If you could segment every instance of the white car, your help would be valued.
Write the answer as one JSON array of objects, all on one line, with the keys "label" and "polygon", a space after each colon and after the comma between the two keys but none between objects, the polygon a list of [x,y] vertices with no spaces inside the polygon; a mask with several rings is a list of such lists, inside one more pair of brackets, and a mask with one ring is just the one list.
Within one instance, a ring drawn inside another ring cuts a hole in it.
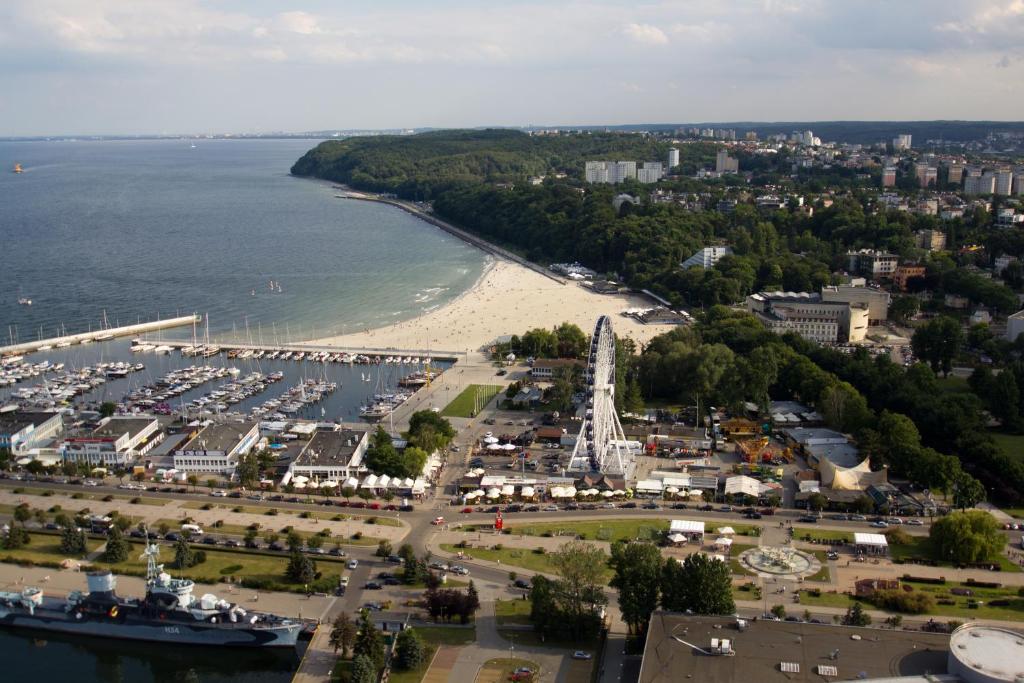
[{"label": "white car", "polygon": [[342,587],[347,587],[349,584],[349,580],[350,580],[349,576],[342,576],[339,581],[339,582]]},{"label": "white car", "polygon": [[354,559],[350,559],[347,564],[347,568],[350,570],[355,570],[358,566],[358,560]]},{"label": "white car", "polygon": [[210,495],[214,497],[226,497],[227,493],[226,491],[220,490],[216,490],[210,493]]},{"label": "white car", "polygon": [[91,480],[84,480],[82,485],[86,486],[95,487],[99,485],[97,481]]},{"label": "white car", "polygon": [[915,526],[923,526],[924,524],[922,520],[918,519],[910,519],[906,521],[907,526],[908,525]]},{"label": "white car", "polygon": [[470,571],[466,568],[459,565],[451,566],[449,571],[456,574],[465,576],[470,574]]}]

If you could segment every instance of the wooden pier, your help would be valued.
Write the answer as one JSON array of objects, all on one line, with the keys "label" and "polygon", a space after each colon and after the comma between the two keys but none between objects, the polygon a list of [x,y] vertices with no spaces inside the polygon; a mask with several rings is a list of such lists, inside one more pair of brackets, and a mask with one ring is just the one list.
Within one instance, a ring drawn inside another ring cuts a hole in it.
[{"label": "wooden pier", "polygon": [[189,316],[184,316],[124,326],[103,329],[28,342],[9,345],[0,347],[0,355],[5,355],[29,353],[41,350],[45,347],[55,348],[97,341],[104,341],[118,337],[139,335],[177,327],[201,323],[202,319],[197,313]]}]

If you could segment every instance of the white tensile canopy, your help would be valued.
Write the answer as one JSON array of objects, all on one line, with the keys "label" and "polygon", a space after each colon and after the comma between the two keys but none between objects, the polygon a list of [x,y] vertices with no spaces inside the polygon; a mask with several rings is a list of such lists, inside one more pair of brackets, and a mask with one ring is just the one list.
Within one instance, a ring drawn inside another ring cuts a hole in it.
[{"label": "white tensile canopy", "polygon": [[725,546],[727,547],[732,545],[733,539],[724,536],[716,539],[714,544],[717,546]]},{"label": "white tensile canopy", "polygon": [[535,496],[535,491],[534,487],[530,486],[525,486],[521,489],[520,496],[529,498]]},{"label": "white tensile canopy", "polygon": [[306,487],[306,483],[302,482],[297,482],[293,485],[295,489],[305,489]]},{"label": "white tensile canopy", "polygon": [[605,490],[601,495],[606,498],[610,498],[614,496],[616,492],[609,490]]},{"label": "white tensile canopy", "polygon": [[717,529],[717,533],[724,536],[727,535],[733,535],[737,532],[730,526],[725,526]]},{"label": "white tensile canopy", "polygon": [[495,488],[492,488],[487,491],[486,497],[490,499],[494,499],[499,497],[501,495],[499,489]]},{"label": "white tensile canopy", "polygon": [[675,533],[704,534],[705,530],[705,522],[698,520],[688,520],[676,519],[671,521],[670,528],[670,532]]},{"label": "white tensile canopy", "polygon": [[414,485],[415,481],[411,478],[407,478],[403,480],[402,485],[405,488],[409,488],[411,489]]},{"label": "white tensile canopy", "polygon": [[577,489],[572,486],[568,486],[563,489],[564,491],[565,497],[574,497],[577,493]]},{"label": "white tensile canopy", "polygon": [[666,493],[673,494],[679,493],[679,488],[674,486],[668,486],[665,490]]},{"label": "white tensile canopy", "polygon": [[501,487],[501,496],[513,496],[515,492],[513,484],[506,484]]},{"label": "white tensile canopy", "polygon": [[681,543],[687,541],[687,537],[680,533],[675,533],[668,536],[668,540],[674,543]]},{"label": "white tensile canopy", "polygon": [[309,478],[305,476],[300,475],[294,477],[293,480],[294,483],[299,484],[299,483],[304,484],[308,482]]},{"label": "white tensile canopy", "polygon": [[378,483],[378,476],[374,474],[370,474],[364,479],[362,483],[361,488],[375,488]]},{"label": "white tensile canopy", "polygon": [[384,474],[380,476],[378,482],[378,486],[382,488],[387,488],[390,484],[391,478],[388,474]]},{"label": "white tensile canopy", "polygon": [[595,496],[599,495],[600,492],[595,488],[590,488],[585,491],[585,495],[588,496]]},{"label": "white tensile canopy", "polygon": [[496,443],[491,443],[487,446],[487,450],[495,451],[499,450],[503,450],[500,444]]},{"label": "white tensile canopy", "polygon": [[358,487],[359,481],[354,477],[350,477],[345,480],[344,485],[345,487],[349,487],[354,488]]},{"label": "white tensile canopy", "polygon": [[623,490],[615,490],[614,493],[615,496],[625,496],[626,492]]},{"label": "white tensile canopy", "polygon": [[491,436],[489,436],[485,438],[484,437],[483,442],[487,444],[497,444],[499,443],[499,439],[495,437]]},{"label": "white tensile canopy", "polygon": [[855,545],[882,547],[887,547],[888,543],[887,539],[883,534],[867,533],[862,533],[858,532],[854,534],[854,539]]},{"label": "white tensile canopy", "polygon": [[509,443],[505,443],[507,444],[502,445],[502,449],[508,451],[516,450],[517,446],[515,444]]}]

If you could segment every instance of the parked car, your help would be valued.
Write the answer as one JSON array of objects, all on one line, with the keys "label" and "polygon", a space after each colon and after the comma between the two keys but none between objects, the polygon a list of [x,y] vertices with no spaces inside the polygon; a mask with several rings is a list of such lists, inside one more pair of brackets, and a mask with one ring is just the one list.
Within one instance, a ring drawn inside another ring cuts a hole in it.
[{"label": "parked car", "polygon": [[575,651],[572,655],[572,659],[583,660],[590,660],[592,657],[591,653],[583,651]]},{"label": "parked car", "polygon": [[350,570],[355,570],[358,566],[358,560],[356,559],[350,559],[347,564],[347,568]]},{"label": "parked car", "polygon": [[819,517],[814,515],[804,515],[799,518],[798,521],[806,523],[819,523]]},{"label": "parked car", "polygon": [[524,589],[530,589],[531,585],[530,581],[520,578],[514,581],[514,587]]},{"label": "parked car", "polygon": [[329,550],[328,553],[329,555],[343,557],[347,554],[344,551],[337,547],[336,547]]},{"label": "parked car", "polygon": [[637,503],[631,501],[629,502],[623,503],[620,507],[620,508],[625,509],[633,509],[637,508]]},{"label": "parked car", "polygon": [[661,508],[658,504],[653,502],[650,502],[643,505],[643,509],[652,510],[660,510]]},{"label": "parked car", "polygon": [[889,525],[884,521],[874,521],[876,522],[872,522],[870,526],[876,528],[888,528]]},{"label": "parked car", "polygon": [[559,511],[559,509],[557,505],[555,505],[551,504],[551,505],[544,506],[543,511],[548,512],[555,512]]},{"label": "parked car", "polygon": [[859,514],[851,514],[847,516],[850,521],[865,521],[867,520],[866,516]]},{"label": "parked car", "polygon": [[211,545],[217,545],[219,541],[217,538],[210,536],[206,536],[200,541],[204,544]]},{"label": "parked car", "polygon": [[907,526],[908,525],[915,526],[923,526],[924,524],[923,520],[917,519],[910,519],[906,521]]},{"label": "parked car", "polygon": [[439,516],[432,520],[431,524],[437,526],[442,525],[445,523],[445,519],[443,516]]}]

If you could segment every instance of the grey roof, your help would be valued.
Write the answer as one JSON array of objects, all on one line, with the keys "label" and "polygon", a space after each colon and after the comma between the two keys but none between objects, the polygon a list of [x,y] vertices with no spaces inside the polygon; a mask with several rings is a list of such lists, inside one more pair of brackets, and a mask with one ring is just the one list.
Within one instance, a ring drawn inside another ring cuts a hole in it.
[{"label": "grey roof", "polygon": [[856,446],[848,443],[842,444],[805,444],[804,448],[807,452],[820,460],[825,459],[842,468],[849,468],[854,467],[859,464],[863,459]]},{"label": "grey roof", "polygon": [[180,450],[187,451],[215,451],[230,452],[239,442],[245,436],[255,427],[257,423],[246,422],[242,423],[225,423],[211,424],[198,433],[195,437],[183,446]]},{"label": "grey roof", "polygon": [[93,431],[92,436],[98,438],[118,438],[127,433],[132,437],[136,436],[140,432],[151,425],[156,420],[154,418],[122,417],[112,417],[105,424],[97,428]]},{"label": "grey roof", "polygon": [[805,444],[809,441],[816,440],[842,440],[844,443],[848,441],[847,437],[842,433],[826,428],[794,428],[788,429],[778,430],[783,434],[794,441],[801,444]]},{"label": "grey roof", "polygon": [[349,465],[350,461],[366,431],[360,431],[348,429],[344,429],[337,431],[316,431],[310,441],[295,460],[295,465],[304,466],[333,466],[344,467]]},{"label": "grey roof", "polygon": [[[689,680],[705,683],[821,681],[818,670],[819,665],[836,667],[839,680],[848,680],[946,673],[949,642],[949,635],[914,631],[886,630],[765,620],[749,622],[746,631],[737,631],[734,618],[694,616],[657,611],[652,615],[645,648],[639,683],[672,683]],[[710,656],[697,651],[679,640],[709,651],[712,639],[729,639],[736,656]]]},{"label": "grey roof", "polygon": [[19,432],[29,426],[34,426],[38,427],[54,417],[57,413],[14,411],[0,414],[0,433],[13,434]]}]

